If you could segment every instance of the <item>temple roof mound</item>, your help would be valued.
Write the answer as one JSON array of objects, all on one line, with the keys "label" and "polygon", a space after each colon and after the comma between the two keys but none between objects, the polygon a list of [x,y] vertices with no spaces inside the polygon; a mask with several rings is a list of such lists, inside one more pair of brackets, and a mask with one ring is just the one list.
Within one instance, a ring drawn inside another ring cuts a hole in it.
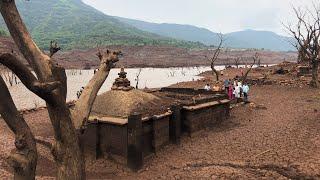
[{"label": "temple roof mound", "polygon": [[98,116],[103,116],[122,117],[126,118],[127,117],[132,113],[137,111],[142,108],[140,107],[156,106],[158,102],[159,104],[160,99],[156,96],[149,93],[144,92],[140,90],[132,89],[134,90],[127,91],[123,91],[113,90],[109,91],[97,96],[92,109],[91,115]]}]

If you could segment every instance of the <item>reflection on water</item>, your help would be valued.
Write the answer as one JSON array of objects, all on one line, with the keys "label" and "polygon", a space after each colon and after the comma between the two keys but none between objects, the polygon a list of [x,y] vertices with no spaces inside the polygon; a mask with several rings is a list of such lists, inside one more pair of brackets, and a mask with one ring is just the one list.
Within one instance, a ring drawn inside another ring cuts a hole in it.
[{"label": "reflection on water", "polygon": [[[142,68],[141,73],[139,77],[139,88],[158,88],[168,86],[180,82],[196,80],[202,78],[197,75],[203,72],[210,70],[210,67],[182,67],[178,68]],[[16,105],[20,109],[28,109],[45,105],[45,102],[25,88],[23,84],[20,84],[10,87],[9,88]],[[94,73],[93,70],[67,70],[68,86],[67,101],[74,100],[77,98],[76,93],[81,87],[86,85],[92,77]],[[100,94],[111,89],[112,84],[120,71],[120,69],[112,69],[106,81],[102,87],[99,93]],[[131,85],[135,87],[136,81],[135,81],[137,73],[139,72],[139,68],[129,68],[124,70],[128,73],[127,78],[131,81]],[[223,66],[217,66],[216,69],[223,69]]]}]

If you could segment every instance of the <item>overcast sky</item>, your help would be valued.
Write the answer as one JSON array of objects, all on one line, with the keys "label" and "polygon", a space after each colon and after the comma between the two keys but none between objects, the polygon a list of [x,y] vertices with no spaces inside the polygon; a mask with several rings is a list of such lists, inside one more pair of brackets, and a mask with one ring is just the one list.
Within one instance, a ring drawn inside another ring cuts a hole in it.
[{"label": "overcast sky", "polygon": [[83,0],[84,2],[109,15],[129,18],[159,23],[171,23],[195,25],[201,27],[207,28],[215,32],[221,32],[225,33],[247,29],[264,30],[273,31],[280,34],[287,35],[282,26],[281,22],[293,21],[292,10],[292,6],[311,5],[314,0]]}]

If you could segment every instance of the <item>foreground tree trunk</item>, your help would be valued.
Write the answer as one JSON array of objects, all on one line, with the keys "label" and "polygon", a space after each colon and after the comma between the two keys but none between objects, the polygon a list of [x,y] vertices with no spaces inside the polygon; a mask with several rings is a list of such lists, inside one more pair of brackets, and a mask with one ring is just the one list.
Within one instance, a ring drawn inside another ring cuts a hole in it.
[{"label": "foreground tree trunk", "polygon": [[78,133],[72,123],[71,114],[66,104],[60,104],[55,105],[51,105],[47,104],[49,114],[51,121],[54,125],[55,133],[55,142],[52,149],[52,153],[56,162],[57,168],[57,179],[77,179],[82,180],[80,179],[85,179],[86,175],[85,174],[85,166],[84,157],[81,149],[80,142],[78,137]]},{"label": "foreground tree trunk", "polygon": [[[58,66],[51,58],[60,48],[51,41],[50,57],[42,52],[33,41],[24,23],[23,22],[17,9],[14,0],[0,0],[0,11],[6,23],[10,33],[16,44],[23,55],[35,72],[36,76],[13,54],[8,53],[0,54],[0,63],[7,67],[16,74],[24,85],[31,91],[46,101],[50,120],[54,130],[54,134],[55,142],[52,146],[52,153],[56,162],[57,168],[57,179],[71,179],[80,180],[86,178],[85,171],[85,162],[79,138],[79,131],[85,125],[91,110],[94,101],[99,90],[109,74],[110,70],[119,59],[118,58],[121,52],[112,52],[108,51],[103,53],[99,51],[98,56],[100,60],[100,64],[99,71],[93,77],[85,88],[80,98],[76,103],[71,112],[66,103],[67,87],[67,78],[64,68]],[[14,112],[8,112],[11,117],[15,116]],[[5,108],[2,112],[6,112]],[[13,107],[16,109],[12,102]]]},{"label": "foreground tree trunk", "polygon": [[58,169],[57,178],[60,179],[85,179],[85,169],[84,162],[77,133],[75,128],[73,125],[70,112],[66,104],[66,73],[60,68],[55,66],[50,57],[44,54],[36,45],[32,39],[25,25],[22,20],[13,0],[1,0],[0,7],[1,13],[6,23],[11,35],[21,52],[34,70],[41,83],[42,82],[47,82],[47,83],[55,81],[62,82],[60,87],[48,93],[49,95],[45,97],[51,122],[53,124],[56,142],[53,146],[52,152],[57,164],[57,171]]},{"label": "foreground tree trunk", "polygon": [[37,162],[37,151],[35,139],[30,129],[24,119],[19,113],[15,106],[8,89],[4,81],[0,75],[0,113],[8,126],[15,135],[15,145],[16,149],[12,151],[8,159],[9,164],[11,165],[14,171],[14,180],[30,180],[35,179],[35,175]]},{"label": "foreground tree trunk", "polygon": [[318,72],[318,68],[319,64],[318,60],[313,60],[312,63],[312,79],[310,83],[310,86],[314,88],[318,88],[319,87]]}]

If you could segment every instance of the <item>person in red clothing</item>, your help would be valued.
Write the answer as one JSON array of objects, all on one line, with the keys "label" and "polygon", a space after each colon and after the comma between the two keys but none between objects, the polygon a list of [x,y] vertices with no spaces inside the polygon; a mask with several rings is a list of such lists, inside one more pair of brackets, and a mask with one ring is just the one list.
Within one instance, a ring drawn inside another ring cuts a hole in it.
[{"label": "person in red clothing", "polygon": [[228,94],[229,100],[233,100],[233,90],[234,88],[231,82],[228,89]]}]

